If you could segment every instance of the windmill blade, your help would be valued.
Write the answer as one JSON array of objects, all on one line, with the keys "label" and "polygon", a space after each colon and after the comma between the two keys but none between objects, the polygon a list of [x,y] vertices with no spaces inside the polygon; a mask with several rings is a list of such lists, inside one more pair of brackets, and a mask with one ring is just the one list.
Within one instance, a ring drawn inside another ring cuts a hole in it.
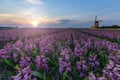
[{"label": "windmill blade", "polygon": [[97,21],[97,14],[95,17],[95,21]]}]

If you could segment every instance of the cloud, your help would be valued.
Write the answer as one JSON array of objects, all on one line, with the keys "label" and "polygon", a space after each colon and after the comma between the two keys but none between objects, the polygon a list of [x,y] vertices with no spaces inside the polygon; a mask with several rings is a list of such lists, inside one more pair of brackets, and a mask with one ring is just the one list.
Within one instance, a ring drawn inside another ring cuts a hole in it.
[{"label": "cloud", "polygon": [[11,13],[7,13],[5,14],[0,14],[0,24],[10,25],[15,24],[22,24],[29,23],[26,21],[28,20],[23,17],[19,15],[9,14]]},{"label": "cloud", "polygon": [[65,19],[60,19],[56,21],[50,23],[40,24],[41,27],[46,28],[44,27],[49,28],[70,28],[71,27],[76,28],[80,28],[81,27],[81,23],[75,20]]},{"label": "cloud", "polygon": [[33,4],[43,4],[43,0],[24,0],[27,2]]},{"label": "cloud", "polygon": [[72,21],[68,19],[60,19],[62,20],[57,20],[61,23],[70,23]]}]

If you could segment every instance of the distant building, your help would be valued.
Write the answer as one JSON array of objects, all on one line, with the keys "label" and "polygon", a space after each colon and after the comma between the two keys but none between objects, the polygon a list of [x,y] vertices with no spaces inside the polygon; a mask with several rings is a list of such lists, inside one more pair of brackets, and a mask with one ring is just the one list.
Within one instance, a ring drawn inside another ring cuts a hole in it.
[{"label": "distant building", "polygon": [[94,26],[91,28],[95,29],[99,28],[99,22],[102,22],[104,20],[97,20],[97,16],[95,17]]}]

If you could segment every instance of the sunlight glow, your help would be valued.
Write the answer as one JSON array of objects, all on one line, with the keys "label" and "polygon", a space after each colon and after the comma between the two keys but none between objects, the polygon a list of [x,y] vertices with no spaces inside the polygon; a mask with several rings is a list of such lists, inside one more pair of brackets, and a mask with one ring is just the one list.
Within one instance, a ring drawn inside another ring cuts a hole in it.
[{"label": "sunlight glow", "polygon": [[38,21],[34,21],[36,20],[32,21],[32,23],[33,27],[37,27],[38,25]]}]

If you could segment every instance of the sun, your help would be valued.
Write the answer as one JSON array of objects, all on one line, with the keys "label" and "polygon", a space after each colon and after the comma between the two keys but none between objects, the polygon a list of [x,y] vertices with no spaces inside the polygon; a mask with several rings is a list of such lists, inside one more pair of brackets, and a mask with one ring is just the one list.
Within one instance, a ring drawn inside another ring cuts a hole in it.
[{"label": "sun", "polygon": [[32,22],[33,27],[37,27],[38,25],[38,21],[35,20],[33,21]]}]

